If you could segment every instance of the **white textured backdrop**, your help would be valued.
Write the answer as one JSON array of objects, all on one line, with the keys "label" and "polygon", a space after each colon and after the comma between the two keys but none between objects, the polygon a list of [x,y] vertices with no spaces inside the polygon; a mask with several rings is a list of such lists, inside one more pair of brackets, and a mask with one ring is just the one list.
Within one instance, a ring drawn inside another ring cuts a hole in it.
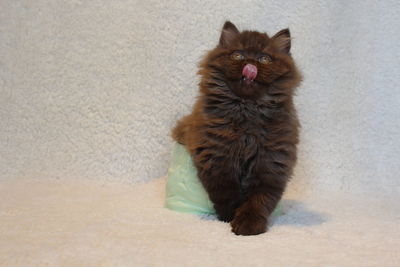
[{"label": "white textured backdrop", "polygon": [[174,121],[189,111],[197,92],[196,64],[204,52],[216,45],[223,22],[228,18],[242,29],[257,29],[272,34],[284,27],[289,27],[294,38],[292,52],[304,74],[304,81],[298,92],[296,100],[302,124],[300,153],[292,188],[296,190],[328,188],[341,191],[400,193],[400,45],[400,5],[397,0],[375,1],[267,1],[263,0],[243,1],[99,1],[27,1],[2,0],[0,4],[0,179],[37,178],[82,178],[139,182],[166,175],[172,141],[168,134]]}]

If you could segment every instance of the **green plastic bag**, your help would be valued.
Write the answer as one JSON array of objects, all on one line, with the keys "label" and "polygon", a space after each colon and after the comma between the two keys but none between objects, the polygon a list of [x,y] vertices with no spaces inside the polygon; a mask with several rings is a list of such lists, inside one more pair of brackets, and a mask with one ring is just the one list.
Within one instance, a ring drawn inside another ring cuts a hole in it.
[{"label": "green plastic bag", "polygon": [[175,211],[199,214],[215,214],[213,204],[209,199],[208,195],[198,178],[197,174],[197,170],[193,164],[192,159],[189,153],[183,145],[176,143],[176,144],[173,150],[171,163],[168,172],[168,178],[166,188],[166,207]]},{"label": "green plastic bag", "polygon": [[[172,157],[168,173],[168,177],[166,187],[166,202],[165,206],[169,209],[176,211],[204,215],[211,215],[216,213],[210,200],[207,193],[198,178],[197,174],[197,170],[194,165],[191,157],[189,153],[183,145],[176,143],[173,150]],[[274,211],[273,215],[277,215],[281,214],[279,206]]]}]

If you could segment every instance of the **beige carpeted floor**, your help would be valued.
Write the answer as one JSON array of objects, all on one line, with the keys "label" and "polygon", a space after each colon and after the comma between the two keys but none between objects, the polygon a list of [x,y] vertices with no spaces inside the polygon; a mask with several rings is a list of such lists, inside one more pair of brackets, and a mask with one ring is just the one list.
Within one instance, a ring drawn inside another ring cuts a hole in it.
[{"label": "beige carpeted floor", "polygon": [[177,213],[163,208],[165,179],[161,178],[145,184],[122,184],[93,181],[65,180],[16,180],[0,182],[0,266],[214,266],[400,266],[400,207],[394,199],[366,196],[339,195],[332,192],[322,192],[311,197],[300,197],[295,193],[287,194],[282,203],[284,214],[274,218],[269,232],[259,236],[243,237],[232,234],[228,225],[210,218],[203,218],[193,215]]}]

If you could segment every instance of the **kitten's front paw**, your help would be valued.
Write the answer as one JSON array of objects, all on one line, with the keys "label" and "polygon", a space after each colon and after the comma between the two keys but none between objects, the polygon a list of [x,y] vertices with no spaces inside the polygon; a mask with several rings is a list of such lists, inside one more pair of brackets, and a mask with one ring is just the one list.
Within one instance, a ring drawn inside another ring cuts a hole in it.
[{"label": "kitten's front paw", "polygon": [[218,220],[225,222],[230,222],[232,221],[234,216],[234,212],[229,210],[222,210],[217,211],[217,216]]},{"label": "kitten's front paw", "polygon": [[248,213],[238,213],[231,222],[232,230],[236,235],[257,235],[263,233],[267,231],[267,220],[263,217]]}]

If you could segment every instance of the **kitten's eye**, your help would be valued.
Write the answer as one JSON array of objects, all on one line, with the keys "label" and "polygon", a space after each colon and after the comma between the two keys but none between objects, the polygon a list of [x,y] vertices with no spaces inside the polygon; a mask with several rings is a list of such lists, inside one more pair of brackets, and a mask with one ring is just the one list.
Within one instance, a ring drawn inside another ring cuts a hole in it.
[{"label": "kitten's eye", "polygon": [[235,53],[231,54],[231,58],[234,60],[243,60],[244,58],[244,57],[241,53],[237,52],[233,52]]},{"label": "kitten's eye", "polygon": [[264,64],[269,64],[271,61],[272,63],[272,61],[271,57],[270,57],[266,55],[261,57],[257,60],[261,63]]}]

